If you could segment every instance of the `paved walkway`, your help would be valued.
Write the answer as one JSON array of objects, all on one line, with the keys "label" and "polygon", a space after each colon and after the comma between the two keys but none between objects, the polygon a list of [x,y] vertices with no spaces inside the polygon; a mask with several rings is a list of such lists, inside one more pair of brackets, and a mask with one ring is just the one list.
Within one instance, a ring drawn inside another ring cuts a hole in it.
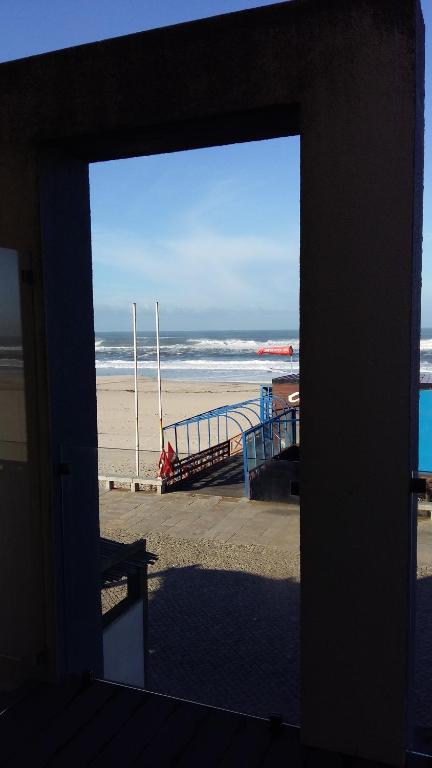
[{"label": "paved walkway", "polygon": [[[299,506],[186,492],[161,495],[119,491],[101,492],[100,504],[101,530],[111,539],[128,542],[147,537],[148,548],[158,554],[159,560],[149,571],[149,686],[151,690],[255,715],[267,716],[272,711],[280,712],[286,722],[299,723],[299,620],[300,598],[299,539]],[[418,523],[417,631],[415,701],[416,723],[430,738],[432,722],[432,521],[424,520]]]},{"label": "paved walkway", "polygon": [[127,491],[115,490],[113,491],[101,491],[100,504],[100,516],[102,525],[108,528],[126,530],[139,526],[140,536],[144,537],[152,533],[159,533],[178,538],[195,539],[207,539],[232,544],[254,544],[260,546],[274,546],[282,550],[299,551],[299,506],[273,502],[248,501],[245,497],[236,498],[179,491],[161,495],[146,493],[131,494]]},{"label": "paved walkway", "polygon": [[151,690],[245,713],[267,717],[272,711],[280,712],[287,722],[299,723],[299,628],[299,507],[276,503],[250,502],[244,497],[234,498],[179,491],[163,495],[113,491],[102,493],[100,506],[101,526],[104,535],[115,540],[129,542],[145,537],[150,551],[157,553],[159,560],[149,570],[149,659],[147,669],[147,685]]},{"label": "paved walkway", "polygon": [[100,516],[102,525],[108,528],[121,528],[125,530],[139,525],[141,537],[153,533],[160,533],[184,539],[208,539],[233,544],[253,544],[274,546],[285,550],[298,551],[299,543],[299,507],[295,505],[281,504],[273,502],[250,501],[244,497],[236,498],[179,491],[160,495],[145,493],[134,494],[127,491],[101,491],[100,504]]},{"label": "paved walkway", "polygon": [[[108,528],[125,530],[140,525],[140,535],[145,536],[151,533],[160,533],[180,538],[197,539],[207,539],[233,544],[252,544],[260,546],[270,545],[286,551],[297,552],[299,548],[299,505],[274,502],[249,501],[243,496],[239,498],[192,491],[180,491],[161,495],[140,492],[135,494],[121,490],[108,491],[100,490],[100,516],[102,524]],[[419,568],[432,567],[432,520],[419,520],[418,531],[417,561]]]}]

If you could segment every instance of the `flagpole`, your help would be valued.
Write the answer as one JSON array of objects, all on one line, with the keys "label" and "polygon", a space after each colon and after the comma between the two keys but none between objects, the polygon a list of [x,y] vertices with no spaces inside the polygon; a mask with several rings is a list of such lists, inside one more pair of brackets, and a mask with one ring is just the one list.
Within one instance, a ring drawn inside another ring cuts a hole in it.
[{"label": "flagpole", "polygon": [[136,466],[136,477],[139,477],[139,422],[138,399],[138,391],[137,368],[137,346],[136,323],[136,304],[135,301],[132,305],[133,325],[134,349],[134,371],[135,393],[135,436],[136,448],[135,452]]},{"label": "flagpole", "polygon": [[160,349],[159,326],[159,303],[157,300],[155,304],[156,318],[156,331],[157,353],[157,362],[158,384],[159,417],[160,437],[160,451],[162,452],[164,448],[164,438],[163,431],[162,410],[161,385],[160,358]]}]

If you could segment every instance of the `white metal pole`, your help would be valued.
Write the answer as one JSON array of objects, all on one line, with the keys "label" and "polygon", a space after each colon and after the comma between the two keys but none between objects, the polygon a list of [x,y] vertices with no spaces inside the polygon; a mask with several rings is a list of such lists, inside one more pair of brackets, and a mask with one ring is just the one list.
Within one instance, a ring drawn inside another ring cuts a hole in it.
[{"label": "white metal pole", "polygon": [[135,419],[136,465],[136,476],[139,477],[139,421],[138,398],[137,362],[137,345],[136,322],[136,303],[132,303],[133,321],[134,353],[134,370],[135,392]]},{"label": "white metal pole", "polygon": [[155,304],[156,316],[156,331],[157,353],[157,362],[158,384],[159,417],[160,435],[160,451],[164,450],[164,441],[163,428],[162,409],[161,384],[160,359],[160,349],[159,326],[159,303],[157,300]]}]

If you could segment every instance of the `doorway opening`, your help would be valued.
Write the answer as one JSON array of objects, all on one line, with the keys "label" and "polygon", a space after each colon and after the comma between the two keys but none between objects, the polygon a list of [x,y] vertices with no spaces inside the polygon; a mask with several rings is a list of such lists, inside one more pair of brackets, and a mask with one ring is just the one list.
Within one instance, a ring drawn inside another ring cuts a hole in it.
[{"label": "doorway opening", "polygon": [[[135,616],[135,630],[125,620],[123,633],[113,629],[109,616],[119,625],[122,603],[128,606],[128,577],[118,569],[106,579],[102,592],[105,634],[111,633],[110,647],[122,648],[142,631],[144,664],[118,665],[119,653],[106,652],[111,661],[104,676],[174,696],[264,717],[278,711],[285,722],[299,723],[299,501],[298,478],[300,430],[299,365],[299,138],[291,137],[91,165],[91,190],[101,534],[111,556],[116,544],[132,546],[145,539],[148,560],[140,553],[148,576],[144,617]],[[159,302],[163,447],[160,443],[155,315],[155,299]],[[136,303],[137,393],[136,399],[132,304]],[[162,446],[170,458],[167,468],[160,460]],[[124,550],[133,564],[138,551]],[[136,413],[139,426],[139,452],[136,443]]]}]

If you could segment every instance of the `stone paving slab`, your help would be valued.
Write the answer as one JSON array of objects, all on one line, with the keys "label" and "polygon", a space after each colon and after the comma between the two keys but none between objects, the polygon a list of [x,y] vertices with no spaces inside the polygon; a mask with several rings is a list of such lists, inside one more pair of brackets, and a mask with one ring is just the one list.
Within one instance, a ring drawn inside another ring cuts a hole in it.
[{"label": "stone paving slab", "polygon": [[[179,491],[164,495],[145,493],[137,494],[122,490],[110,490],[100,489],[100,512],[101,522],[108,527],[129,529],[135,527],[145,530],[145,534],[161,532],[186,538],[205,538],[238,544],[274,545],[279,548],[299,550],[299,506],[273,502],[250,501],[244,497],[236,498]],[[417,558],[419,567],[432,567],[432,521],[420,520],[418,526],[418,539]]]},{"label": "stone paving slab", "polygon": [[245,498],[234,498],[217,495],[212,496],[181,491],[162,496],[155,494],[143,494],[140,499],[136,494],[118,490],[100,493],[100,515],[102,523],[112,528],[123,528],[140,527],[147,534],[160,532],[183,538],[203,538],[257,545],[270,543],[283,549],[298,549],[299,533],[299,506],[255,501],[250,501]]}]

